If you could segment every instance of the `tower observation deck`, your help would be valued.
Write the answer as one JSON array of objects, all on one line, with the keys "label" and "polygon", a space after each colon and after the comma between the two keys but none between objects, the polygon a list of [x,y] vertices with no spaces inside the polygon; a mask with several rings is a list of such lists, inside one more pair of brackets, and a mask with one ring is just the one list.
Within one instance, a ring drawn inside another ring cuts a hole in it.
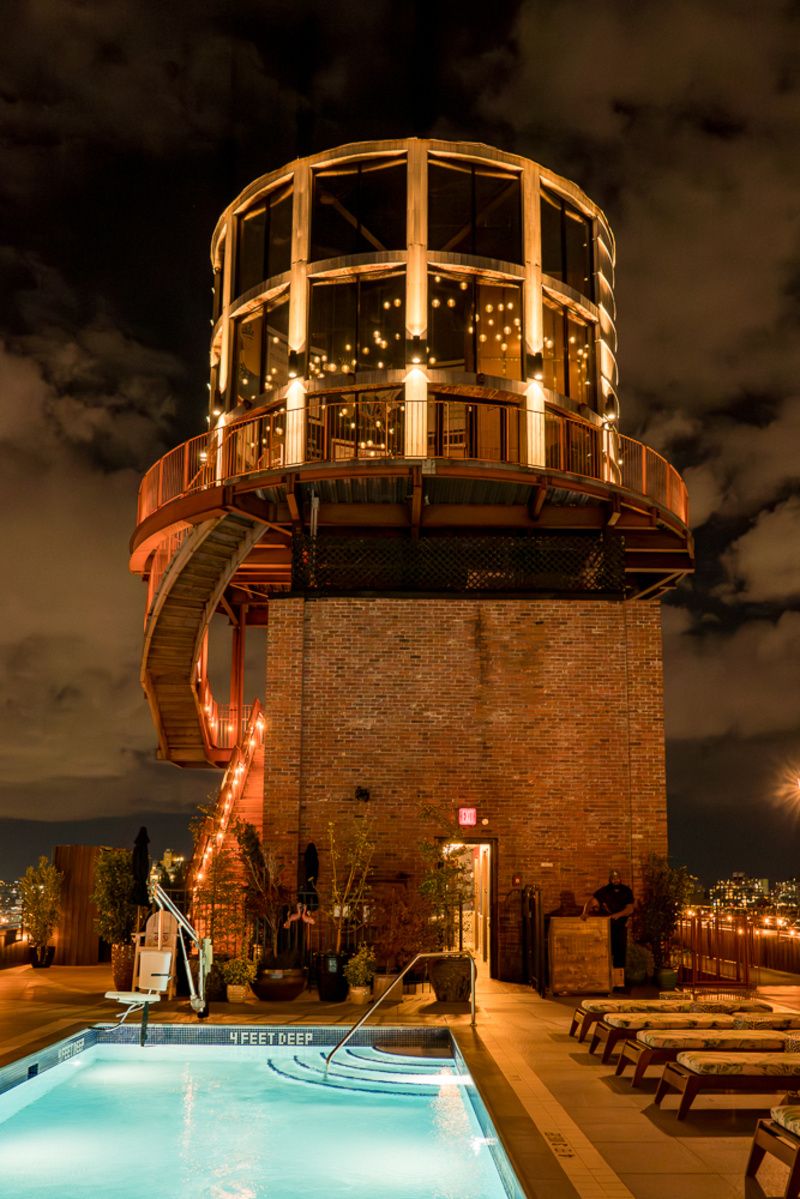
[{"label": "tower observation deck", "polygon": [[[351,144],[294,162],[254,181],[225,209],[212,236],[211,259],[214,280],[208,429],[155,462],[142,481],[130,567],[149,581],[142,672],[163,758],[184,766],[232,766],[251,714],[242,694],[245,632],[266,629],[266,678],[259,728],[265,730],[261,824],[289,860],[334,812],[334,797],[362,784],[395,820],[407,803],[430,795],[465,796],[487,811],[493,838],[530,826],[516,866],[578,891],[605,854],[634,871],[640,849],[663,848],[665,834],[658,599],[694,567],[685,485],[665,458],[619,431],[614,238],[603,213],[575,184],[531,161],[479,144],[412,139]],[[223,705],[211,693],[206,670],[208,626],[220,611],[232,625],[231,693]],[[565,838],[559,804],[610,803],[615,784],[622,815],[587,853],[584,811]],[[408,857],[386,829],[385,869],[401,868]],[[631,715],[648,727],[631,733]]]}]

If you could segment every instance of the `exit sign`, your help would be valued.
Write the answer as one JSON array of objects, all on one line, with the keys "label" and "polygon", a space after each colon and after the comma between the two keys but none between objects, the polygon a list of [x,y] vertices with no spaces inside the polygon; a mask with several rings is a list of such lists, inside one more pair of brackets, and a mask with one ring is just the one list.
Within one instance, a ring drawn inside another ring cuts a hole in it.
[{"label": "exit sign", "polygon": [[459,807],[458,812],[458,822],[460,827],[473,827],[477,825],[477,809],[473,807]]}]

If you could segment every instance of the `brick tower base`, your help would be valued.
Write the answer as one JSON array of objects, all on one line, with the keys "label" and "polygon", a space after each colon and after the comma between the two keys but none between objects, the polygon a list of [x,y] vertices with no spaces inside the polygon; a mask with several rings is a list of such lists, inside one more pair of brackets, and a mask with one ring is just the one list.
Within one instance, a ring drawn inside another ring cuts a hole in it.
[{"label": "brick tower base", "polygon": [[320,851],[320,892],[327,881],[327,822],[339,824],[356,809],[355,788],[366,787],[378,841],[375,870],[383,880],[419,872],[418,844],[430,830],[419,809],[426,803],[476,806],[479,820],[472,839],[491,842],[494,859],[493,931],[498,976],[512,980],[521,976],[520,893],[515,878],[542,886],[545,910],[558,906],[560,891],[572,891],[579,903],[606,881],[612,864],[636,890],[643,856],[667,851],[660,609],[658,605],[595,600],[485,599],[296,598],[272,599],[267,638],[264,833],[284,861],[292,865],[310,840]]}]

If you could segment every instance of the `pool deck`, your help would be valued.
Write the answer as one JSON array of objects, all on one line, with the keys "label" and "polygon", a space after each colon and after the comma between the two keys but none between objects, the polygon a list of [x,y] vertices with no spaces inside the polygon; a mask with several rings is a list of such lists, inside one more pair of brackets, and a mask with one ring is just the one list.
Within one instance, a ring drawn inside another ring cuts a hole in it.
[{"label": "pool deck", "polygon": [[[480,979],[477,991],[477,1028],[471,1030],[468,1012],[435,1003],[430,992],[405,997],[401,1004],[383,1008],[370,1021],[376,1025],[436,1024],[450,1027],[460,1045],[528,1195],[548,1199],[675,1199],[735,1199],[744,1195],[743,1174],[756,1117],[766,1112],[755,1095],[701,1097],[685,1122],[677,1124],[674,1100],[667,1100],[661,1112],[653,1103],[657,1072],[639,1091],[630,1088],[630,1071],[619,1079],[567,1034],[575,998],[541,999],[526,986]],[[56,967],[38,972],[25,965],[0,971],[0,1066],[91,1024],[113,1020],[120,1008],[102,996],[112,986],[109,965],[93,967]],[[209,1022],[218,1023],[350,1025],[365,1011],[348,1003],[324,1004],[309,992],[288,1004],[263,1003],[253,999],[240,1005],[213,1004]],[[154,1006],[150,1020],[155,1023],[194,1022],[186,999]],[[771,985],[761,987],[759,996],[781,1007],[800,1009],[800,987]],[[768,1196],[783,1194],[786,1171],[767,1162],[758,1176]]]}]

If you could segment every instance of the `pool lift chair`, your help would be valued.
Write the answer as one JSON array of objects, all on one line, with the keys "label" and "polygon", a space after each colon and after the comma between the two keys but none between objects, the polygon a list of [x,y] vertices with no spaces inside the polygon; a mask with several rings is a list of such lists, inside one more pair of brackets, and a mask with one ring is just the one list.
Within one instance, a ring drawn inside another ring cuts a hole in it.
[{"label": "pool lift chair", "polygon": [[[181,946],[190,993],[190,1004],[200,1020],[208,1016],[208,1004],[205,993],[205,983],[213,961],[213,953],[210,939],[199,934],[158,883],[151,887],[151,898],[160,910],[168,912],[178,922],[177,938]],[[140,1045],[145,1046],[150,1005],[161,1001],[161,992],[167,990],[172,970],[171,960],[165,960],[163,964],[167,968],[159,972],[151,970],[146,977],[148,984],[147,990],[107,991],[104,996],[126,1006],[119,1017],[116,1027],[121,1027],[129,1014],[141,1012]],[[196,946],[198,954],[197,988],[195,985],[186,950],[185,935]],[[171,954],[165,953],[159,956],[165,959],[171,958]],[[144,976],[140,973],[140,982]]]}]

